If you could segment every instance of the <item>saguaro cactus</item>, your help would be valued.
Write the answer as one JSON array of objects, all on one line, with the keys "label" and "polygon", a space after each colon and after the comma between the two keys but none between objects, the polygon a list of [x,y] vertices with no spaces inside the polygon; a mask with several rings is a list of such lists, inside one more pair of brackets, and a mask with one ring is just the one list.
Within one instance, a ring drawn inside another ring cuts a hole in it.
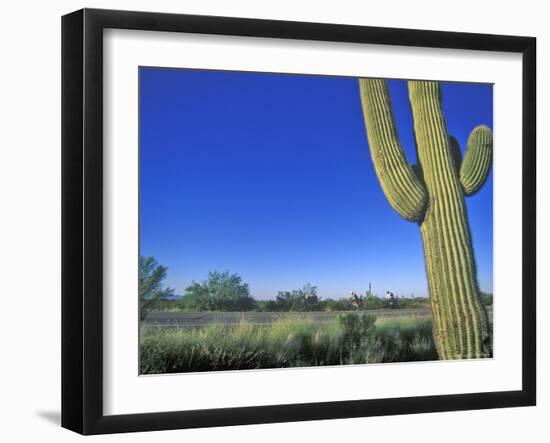
[{"label": "saguaro cactus", "polygon": [[461,160],[456,138],[449,137],[441,104],[441,91],[439,82],[425,81],[408,81],[409,98],[412,108],[418,161],[418,165],[412,166],[408,164],[398,138],[386,81],[378,79],[359,79],[363,112],[372,159],[378,179],[391,206],[405,219],[419,224],[423,243],[426,269],[433,321],[433,335],[439,357],[445,359],[480,358],[491,355],[487,314],[481,302],[471,237],[466,210],[464,196],[474,194],[484,183],[489,173],[492,160],[492,132],[487,126],[478,126],[470,134],[464,159]]}]

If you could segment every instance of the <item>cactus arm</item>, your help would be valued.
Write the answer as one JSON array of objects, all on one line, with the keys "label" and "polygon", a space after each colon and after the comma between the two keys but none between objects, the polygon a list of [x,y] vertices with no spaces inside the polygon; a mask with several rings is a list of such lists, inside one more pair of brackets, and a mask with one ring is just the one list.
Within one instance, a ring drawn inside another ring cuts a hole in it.
[{"label": "cactus arm", "polygon": [[427,203],[427,192],[424,185],[408,163],[399,141],[395,124],[387,85],[385,80],[375,79],[360,79],[359,83],[363,114],[367,131],[367,135],[375,171],[385,195],[390,204],[401,216],[410,221],[420,221]]},{"label": "cactus arm", "polygon": [[486,126],[482,125],[475,128],[471,133],[468,139],[467,148],[460,170],[460,179],[465,195],[469,196],[475,194],[482,186],[488,177],[492,161],[492,131]]}]

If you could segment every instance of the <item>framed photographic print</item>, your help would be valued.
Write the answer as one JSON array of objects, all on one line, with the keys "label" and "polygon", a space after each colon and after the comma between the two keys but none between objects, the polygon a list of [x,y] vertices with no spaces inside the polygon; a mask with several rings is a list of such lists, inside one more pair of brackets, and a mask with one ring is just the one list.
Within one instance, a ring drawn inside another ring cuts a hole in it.
[{"label": "framed photographic print", "polygon": [[62,17],[63,292],[62,297],[62,426],[84,434],[93,434],[535,405],[536,394],[536,307],[535,38],[234,18],[84,9]]}]

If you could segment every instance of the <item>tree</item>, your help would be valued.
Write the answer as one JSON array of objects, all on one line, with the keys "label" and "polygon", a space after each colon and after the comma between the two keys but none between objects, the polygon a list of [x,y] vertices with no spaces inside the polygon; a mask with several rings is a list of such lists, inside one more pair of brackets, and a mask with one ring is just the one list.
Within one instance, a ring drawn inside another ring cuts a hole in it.
[{"label": "tree", "polygon": [[184,309],[202,311],[248,311],[254,309],[255,305],[255,300],[250,296],[248,284],[242,282],[242,278],[237,274],[231,274],[228,272],[221,272],[215,271],[209,273],[207,279],[200,283],[193,281],[191,285],[186,289],[186,293],[181,301],[181,305]]},{"label": "tree", "polygon": [[287,291],[279,291],[276,297],[275,304],[278,311],[314,311],[320,309],[320,303],[317,294],[317,287],[307,284],[302,288],[297,290]]},{"label": "tree", "polygon": [[142,320],[146,317],[147,313],[156,307],[160,301],[165,300],[173,294],[174,290],[164,286],[162,282],[164,281],[167,275],[167,267],[158,264],[154,257],[146,257],[140,256],[139,265],[139,285],[140,307],[140,319]]}]

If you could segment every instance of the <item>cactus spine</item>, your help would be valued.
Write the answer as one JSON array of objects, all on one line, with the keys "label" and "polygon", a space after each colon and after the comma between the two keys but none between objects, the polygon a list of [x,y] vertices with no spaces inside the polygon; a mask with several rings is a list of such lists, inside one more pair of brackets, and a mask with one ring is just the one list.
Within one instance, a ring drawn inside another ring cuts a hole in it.
[{"label": "cactus spine", "polygon": [[478,126],[471,132],[463,162],[461,161],[456,140],[448,135],[441,105],[441,90],[438,82],[422,81],[408,81],[409,97],[412,108],[419,166],[412,167],[408,164],[398,138],[386,81],[378,79],[359,79],[363,112],[372,159],[378,179],[391,206],[404,218],[419,224],[422,237],[433,321],[433,336],[440,359],[480,358],[490,356],[489,329],[486,311],[481,303],[471,237],[466,210],[464,196],[474,194],[483,185],[489,173],[492,159],[492,134],[487,126]]}]

